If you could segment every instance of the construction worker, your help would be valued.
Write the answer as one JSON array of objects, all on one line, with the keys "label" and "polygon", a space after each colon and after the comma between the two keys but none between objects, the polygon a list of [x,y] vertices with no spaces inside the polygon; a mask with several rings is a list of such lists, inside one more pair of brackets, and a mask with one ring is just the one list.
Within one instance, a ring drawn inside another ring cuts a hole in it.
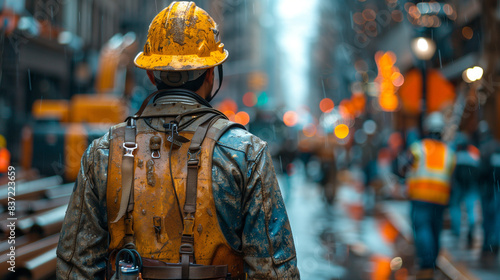
[{"label": "construction worker", "polygon": [[414,240],[419,268],[417,275],[417,279],[433,279],[434,270],[436,265],[436,261],[440,247],[440,233],[442,228],[443,218],[443,212],[449,201],[451,185],[451,177],[455,164],[455,156],[454,151],[441,141],[441,133],[445,127],[444,118],[442,114],[438,112],[433,112],[425,119],[424,126],[425,138],[419,141],[413,143],[410,147],[409,158],[406,165],[410,168],[407,174],[408,195],[411,202],[411,219],[414,231]]},{"label": "construction worker", "polygon": [[7,148],[6,145],[6,141],[3,135],[0,135],[0,177],[8,172],[8,168],[10,164],[10,153]]},{"label": "construction worker", "polygon": [[481,265],[487,268],[494,268],[498,267],[498,258],[500,254],[500,203],[497,201],[500,196],[500,141],[490,136],[481,146],[481,158],[480,189],[482,216],[483,242],[479,261]]},{"label": "construction worker", "polygon": [[222,79],[221,64],[227,59],[228,53],[219,39],[219,31],[216,23],[207,13],[192,2],[173,2],[156,16],[150,25],[146,44],[134,61],[137,67],[147,70],[147,75],[158,90],[146,99],[137,113],[127,119],[126,123],[112,127],[109,133],[92,143],[83,156],[81,168],[63,225],[57,251],[57,279],[101,279],[106,278],[135,279],[140,271],[143,279],[299,279],[294,243],[289,222],[267,144],[238,125],[229,122],[223,114],[212,108],[209,102],[217,92],[212,94],[215,66],[219,73],[219,90]]}]

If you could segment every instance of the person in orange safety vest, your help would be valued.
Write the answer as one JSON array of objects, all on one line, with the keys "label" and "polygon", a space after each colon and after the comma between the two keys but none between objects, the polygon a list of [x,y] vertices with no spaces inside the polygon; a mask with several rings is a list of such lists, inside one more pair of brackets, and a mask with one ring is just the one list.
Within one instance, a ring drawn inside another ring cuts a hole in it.
[{"label": "person in orange safety vest", "polygon": [[408,187],[408,195],[411,201],[411,216],[414,232],[414,240],[419,268],[417,275],[417,279],[433,279],[434,270],[436,266],[436,261],[440,247],[440,237],[443,221],[443,213],[450,200],[451,184],[452,175],[455,165],[455,152],[445,143],[441,141],[441,133],[444,128],[444,118],[441,113],[435,112],[427,117],[424,123],[424,130],[426,135],[423,139],[412,144],[409,150],[409,160],[407,164],[409,170],[406,175],[406,180]]}]

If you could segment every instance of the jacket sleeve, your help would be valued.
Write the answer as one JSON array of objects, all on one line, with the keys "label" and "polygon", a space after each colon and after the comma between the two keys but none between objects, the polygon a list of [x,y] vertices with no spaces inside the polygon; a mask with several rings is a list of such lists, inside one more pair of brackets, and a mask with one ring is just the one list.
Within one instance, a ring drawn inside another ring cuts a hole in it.
[{"label": "jacket sleeve", "polygon": [[[214,194],[216,201],[218,218],[223,232],[231,246],[243,254],[245,263],[245,271],[250,279],[300,279],[293,237],[287,214],[274,169],[271,157],[265,142],[241,129],[224,135],[220,140],[214,154],[214,179],[218,182],[218,186],[214,183]],[[217,160],[223,163],[216,164]]]},{"label": "jacket sleeve", "polygon": [[80,170],[69,203],[63,224],[57,249],[57,266],[56,273],[57,279],[104,279],[108,241],[106,202],[106,178],[108,147],[108,136],[106,135],[91,144],[82,157]]}]

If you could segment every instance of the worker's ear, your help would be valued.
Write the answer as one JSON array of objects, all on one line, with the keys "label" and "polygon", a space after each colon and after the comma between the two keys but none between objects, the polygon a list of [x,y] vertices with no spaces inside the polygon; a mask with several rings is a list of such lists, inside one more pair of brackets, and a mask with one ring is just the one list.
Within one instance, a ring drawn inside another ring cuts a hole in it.
[{"label": "worker's ear", "polygon": [[213,83],[214,75],[214,67],[207,69],[207,74],[205,78],[205,80],[209,81],[209,83]]},{"label": "worker's ear", "polygon": [[149,70],[147,70],[147,74],[150,80],[153,85],[156,85],[155,77],[154,76],[153,71]]}]

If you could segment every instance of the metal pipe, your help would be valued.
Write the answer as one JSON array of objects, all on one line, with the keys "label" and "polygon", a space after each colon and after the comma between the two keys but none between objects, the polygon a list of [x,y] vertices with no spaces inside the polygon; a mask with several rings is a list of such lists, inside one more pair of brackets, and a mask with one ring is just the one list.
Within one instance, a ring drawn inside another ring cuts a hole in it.
[{"label": "metal pipe", "polygon": [[56,255],[56,247],[55,247],[43,254],[25,263],[25,267],[31,272],[33,279],[45,279],[50,276],[54,275],[56,271],[57,256]]},{"label": "metal pipe", "polygon": [[[23,246],[19,248],[16,246],[15,257],[16,264],[22,265],[25,264],[27,268],[31,270],[27,265],[29,262],[37,257],[42,255],[55,249],[57,245],[59,238],[59,233]],[[10,257],[6,254],[2,254],[0,257],[0,272],[8,272],[7,268],[11,265],[7,262]],[[34,279],[39,279],[38,277]],[[55,250],[54,255],[55,257]]]},{"label": "metal pipe", "polygon": [[[19,214],[39,214],[44,212],[69,203],[70,193],[65,195],[54,199],[45,199],[30,201],[16,201],[16,212],[19,216]],[[4,220],[1,217],[0,220]]]},{"label": "metal pipe", "polygon": [[[52,188],[56,188],[60,186],[63,180],[60,176],[53,176],[37,180],[26,182],[27,183],[16,184],[15,195],[16,200],[24,200],[41,198],[41,197],[48,189]],[[9,193],[7,192],[0,192],[0,205],[6,205],[8,201]]]},{"label": "metal pipe", "polygon": [[[48,235],[59,231],[63,221],[67,207],[67,203],[54,209],[43,213],[38,213],[27,217],[23,219],[18,220],[16,227],[16,232],[17,236],[25,235],[30,232],[39,234],[40,235]],[[7,233],[7,225],[9,221],[0,221],[0,233]]]},{"label": "metal pipe", "polygon": [[44,213],[38,216],[34,217],[33,224],[28,232],[35,233],[41,236],[45,236],[53,234],[60,232],[62,225],[66,212],[68,206],[67,204]]}]

